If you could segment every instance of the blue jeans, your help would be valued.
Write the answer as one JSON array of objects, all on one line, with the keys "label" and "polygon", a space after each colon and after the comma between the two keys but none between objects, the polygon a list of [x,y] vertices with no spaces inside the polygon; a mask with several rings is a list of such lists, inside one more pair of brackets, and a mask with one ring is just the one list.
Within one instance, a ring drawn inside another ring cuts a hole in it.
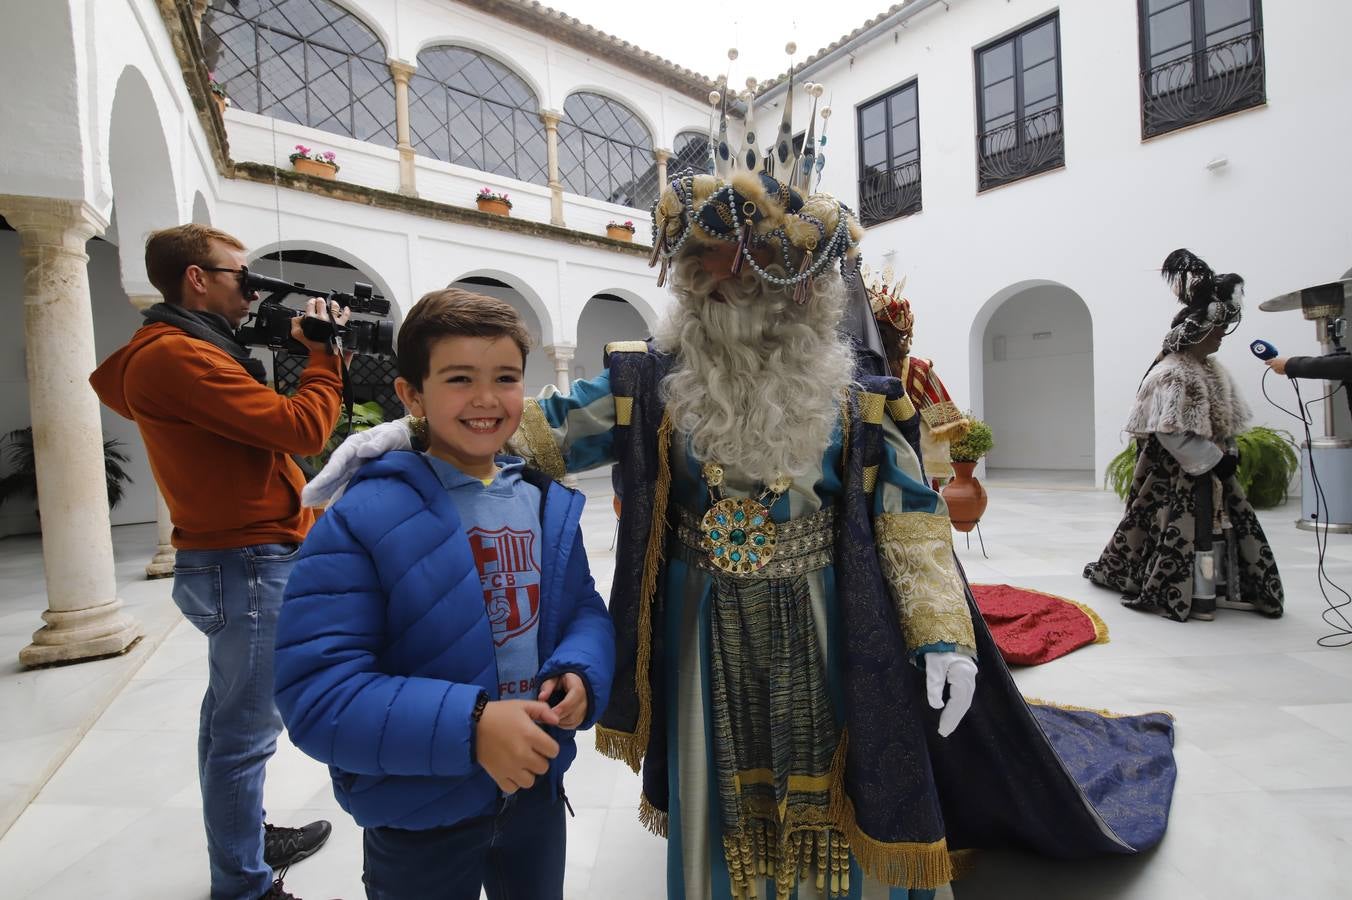
[{"label": "blue jeans", "polygon": [[364,880],[368,900],[478,900],[482,886],[490,900],[560,900],[562,896],[566,839],[563,804],[546,775],[531,788],[499,799],[495,813],[443,828],[415,831],[379,827],[364,829]]},{"label": "blue jeans", "polygon": [[198,748],[199,777],[211,874],[211,900],[255,900],[269,891],[274,874],[264,861],[263,794],[266,761],[272,756],[283,723],[273,700],[273,662],[276,626],[285,586],[299,549],[297,544],[267,544],[227,550],[178,550],[172,596],[184,616],[208,637],[209,682],[201,707]]}]

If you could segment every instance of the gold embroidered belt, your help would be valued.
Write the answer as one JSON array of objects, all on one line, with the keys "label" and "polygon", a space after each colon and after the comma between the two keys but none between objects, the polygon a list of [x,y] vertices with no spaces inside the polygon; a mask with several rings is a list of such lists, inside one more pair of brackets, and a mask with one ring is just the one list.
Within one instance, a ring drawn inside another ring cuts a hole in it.
[{"label": "gold embroidered belt", "polygon": [[678,509],[678,519],[675,531],[678,540],[677,555],[686,563],[724,577],[740,580],[792,577],[825,568],[832,564],[835,533],[835,509],[828,507],[810,515],[776,524],[776,545],[774,558],[763,567],[750,573],[742,574],[725,571],[711,561],[701,528],[701,517],[683,508]]}]

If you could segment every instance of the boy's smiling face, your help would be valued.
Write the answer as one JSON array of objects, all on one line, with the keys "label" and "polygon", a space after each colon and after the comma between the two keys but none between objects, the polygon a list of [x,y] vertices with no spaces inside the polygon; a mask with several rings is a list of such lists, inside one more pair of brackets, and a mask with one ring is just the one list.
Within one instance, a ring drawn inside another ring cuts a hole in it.
[{"label": "boy's smiling face", "polygon": [[412,414],[428,418],[429,452],[473,477],[488,478],[497,470],[493,459],[520,425],[524,401],[522,352],[510,337],[475,337],[457,336],[439,338],[430,350],[428,373],[420,390],[401,377],[396,382],[396,391]]}]

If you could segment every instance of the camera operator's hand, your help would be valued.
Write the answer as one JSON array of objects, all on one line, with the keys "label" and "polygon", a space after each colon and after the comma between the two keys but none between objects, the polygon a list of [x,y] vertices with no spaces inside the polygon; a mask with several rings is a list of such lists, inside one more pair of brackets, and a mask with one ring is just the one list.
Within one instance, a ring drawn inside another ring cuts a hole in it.
[{"label": "camera operator's hand", "polygon": [[[291,337],[308,347],[311,353],[327,353],[329,348],[327,342],[315,342],[306,337],[302,328],[302,317],[294,317],[291,323]],[[324,300],[320,298],[310,298],[306,304],[305,315],[317,318],[326,322],[330,321],[324,310]],[[335,301],[330,301],[330,313],[334,324],[341,326],[345,324],[350,317],[350,310],[346,308],[340,308]],[[351,354],[346,355],[349,362]]]},{"label": "camera operator's hand", "polygon": [[1266,365],[1279,375],[1286,375],[1286,368],[1287,358],[1283,357],[1275,357],[1266,361]]}]

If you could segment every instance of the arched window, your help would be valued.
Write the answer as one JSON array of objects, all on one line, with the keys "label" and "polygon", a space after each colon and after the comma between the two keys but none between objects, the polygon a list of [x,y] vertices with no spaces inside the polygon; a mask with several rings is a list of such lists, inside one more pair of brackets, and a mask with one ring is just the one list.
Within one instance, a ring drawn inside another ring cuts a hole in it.
[{"label": "arched window", "polygon": [[656,197],[651,135],[636,115],[618,102],[594,93],[578,92],[565,99],[562,119],[558,127],[560,177],[566,189],[579,194],[636,208],[647,208]]},{"label": "arched window", "polygon": [[201,27],[207,62],[234,105],[241,109],[391,147],[397,143],[394,87],[383,43],[361,20],[330,0],[212,0]]},{"label": "arched window", "polygon": [[672,154],[667,167],[668,174],[673,177],[689,168],[698,173],[712,174],[714,170],[709,138],[708,134],[692,131],[684,131],[677,134],[672,144]]},{"label": "arched window", "polygon": [[418,151],[441,160],[540,184],[548,184],[546,136],[538,111],[538,101],[531,87],[505,65],[476,51],[456,46],[435,46],[424,50],[417,57],[418,70],[410,80],[410,124],[413,144]]}]

